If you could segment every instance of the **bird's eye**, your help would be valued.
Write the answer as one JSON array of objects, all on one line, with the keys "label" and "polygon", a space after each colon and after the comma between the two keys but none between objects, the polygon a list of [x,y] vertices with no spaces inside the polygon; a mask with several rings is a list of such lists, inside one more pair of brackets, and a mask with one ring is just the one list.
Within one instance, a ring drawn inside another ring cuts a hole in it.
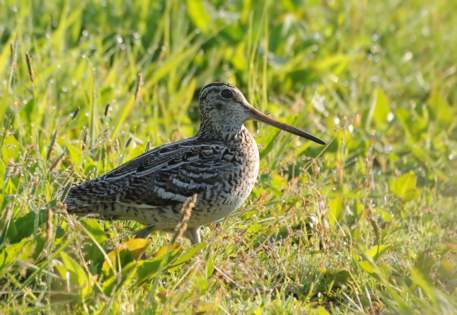
[{"label": "bird's eye", "polygon": [[228,89],[224,89],[221,93],[222,97],[227,98],[231,98],[233,97],[233,93]]}]

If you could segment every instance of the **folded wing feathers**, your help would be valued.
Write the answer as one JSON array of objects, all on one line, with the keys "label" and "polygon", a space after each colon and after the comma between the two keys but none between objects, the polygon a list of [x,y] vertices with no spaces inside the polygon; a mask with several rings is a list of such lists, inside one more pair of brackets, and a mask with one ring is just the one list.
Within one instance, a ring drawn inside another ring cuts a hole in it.
[{"label": "folded wing feathers", "polygon": [[227,167],[227,163],[223,163],[223,157],[228,147],[221,143],[207,144],[195,143],[195,137],[184,141],[163,146],[147,152],[131,161],[98,178],[83,183],[71,189],[66,200],[67,205],[70,212],[85,212],[96,211],[107,204],[127,205],[137,205],[143,208],[152,208],[158,206],[171,205],[184,202],[188,197],[205,190],[207,186],[219,181],[221,168]]}]

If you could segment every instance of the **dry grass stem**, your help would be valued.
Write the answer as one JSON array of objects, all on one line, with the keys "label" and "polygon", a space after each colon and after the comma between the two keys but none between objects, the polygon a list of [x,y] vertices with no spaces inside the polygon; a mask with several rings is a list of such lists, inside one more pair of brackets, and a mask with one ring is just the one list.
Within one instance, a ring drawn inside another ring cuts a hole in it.
[{"label": "dry grass stem", "polygon": [[27,52],[25,55],[26,58],[27,68],[29,76],[30,79],[33,84],[35,80],[35,77],[32,65],[32,60],[30,54]]},{"label": "dry grass stem", "polygon": [[175,232],[171,242],[175,244],[176,240],[183,236],[187,229],[187,224],[192,214],[192,211],[195,206],[197,198],[197,194],[194,194],[194,195],[188,198],[187,199],[184,203],[181,210],[181,217],[180,222],[176,225],[175,230]]}]

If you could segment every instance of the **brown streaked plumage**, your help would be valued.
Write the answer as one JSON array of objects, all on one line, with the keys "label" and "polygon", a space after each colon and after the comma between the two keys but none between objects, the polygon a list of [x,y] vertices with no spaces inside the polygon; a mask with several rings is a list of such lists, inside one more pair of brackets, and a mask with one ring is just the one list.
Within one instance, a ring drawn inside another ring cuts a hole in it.
[{"label": "brown streaked plumage", "polygon": [[255,119],[321,144],[325,142],[296,128],[274,120],[252,107],[238,89],[226,83],[212,83],[205,86],[200,93],[201,126],[197,135],[191,138],[161,146],[145,153],[136,158],[101,176],[71,188],[65,201],[69,212],[81,215],[96,215],[104,219],[131,219],[147,225],[143,235],[153,230],[172,231],[181,218],[180,209],[187,198],[197,193],[197,200],[188,223],[187,236],[193,243],[200,241],[199,227],[220,220],[239,207],[249,195],[255,183],[259,166],[259,154],[255,140],[242,123],[249,119]]}]

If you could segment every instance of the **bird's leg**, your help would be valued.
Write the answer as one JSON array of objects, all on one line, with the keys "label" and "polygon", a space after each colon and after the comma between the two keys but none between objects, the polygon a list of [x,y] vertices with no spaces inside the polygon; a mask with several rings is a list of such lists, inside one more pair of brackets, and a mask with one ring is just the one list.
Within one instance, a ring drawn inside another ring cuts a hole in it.
[{"label": "bird's leg", "polygon": [[185,236],[190,240],[192,244],[196,244],[201,242],[200,230],[199,227],[195,227],[197,228],[187,228]]},{"label": "bird's leg", "polygon": [[145,238],[154,230],[155,226],[154,225],[150,225],[140,230],[135,233],[135,238]]}]

